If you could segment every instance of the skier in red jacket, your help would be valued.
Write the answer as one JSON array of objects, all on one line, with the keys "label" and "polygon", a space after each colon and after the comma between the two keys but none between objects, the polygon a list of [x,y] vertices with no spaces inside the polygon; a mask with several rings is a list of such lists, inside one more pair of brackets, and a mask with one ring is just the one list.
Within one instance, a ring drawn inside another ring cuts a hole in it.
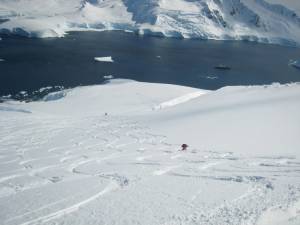
[{"label": "skier in red jacket", "polygon": [[190,147],[186,144],[182,144],[181,146],[182,150],[181,148],[182,151],[187,150],[188,147]]}]

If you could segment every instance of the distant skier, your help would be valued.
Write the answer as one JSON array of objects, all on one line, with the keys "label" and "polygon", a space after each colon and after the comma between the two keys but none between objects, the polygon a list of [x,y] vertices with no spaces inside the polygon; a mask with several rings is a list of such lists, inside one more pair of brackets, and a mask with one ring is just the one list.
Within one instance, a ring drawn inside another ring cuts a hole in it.
[{"label": "distant skier", "polygon": [[190,147],[186,144],[182,144],[181,147],[182,149],[180,150],[184,151],[188,149],[186,148]]}]

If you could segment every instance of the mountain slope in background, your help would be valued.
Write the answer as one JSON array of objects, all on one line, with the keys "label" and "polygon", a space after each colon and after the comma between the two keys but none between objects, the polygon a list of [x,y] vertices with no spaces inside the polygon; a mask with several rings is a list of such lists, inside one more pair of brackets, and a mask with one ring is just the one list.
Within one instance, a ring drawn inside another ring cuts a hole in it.
[{"label": "mountain slope in background", "polygon": [[300,45],[300,25],[299,8],[294,8],[298,4],[290,0],[281,5],[275,0],[171,0],[71,0],[67,1],[59,0],[50,0],[46,2],[39,0],[0,0],[0,32],[5,33],[13,33],[33,37],[62,37],[67,31],[82,30],[127,30],[144,34],[185,38],[195,38],[229,40],[248,40],[269,43],[275,43],[291,45]]}]

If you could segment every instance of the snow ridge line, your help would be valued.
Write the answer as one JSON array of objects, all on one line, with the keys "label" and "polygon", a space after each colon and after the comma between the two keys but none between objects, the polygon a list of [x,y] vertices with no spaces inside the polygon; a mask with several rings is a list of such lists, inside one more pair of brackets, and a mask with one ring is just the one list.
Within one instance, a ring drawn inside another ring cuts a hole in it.
[{"label": "snow ridge line", "polygon": [[153,107],[153,110],[160,110],[166,108],[175,106],[189,101],[197,98],[205,94],[206,93],[202,91],[199,91],[190,93],[184,95],[170,100],[159,104],[159,105]]}]

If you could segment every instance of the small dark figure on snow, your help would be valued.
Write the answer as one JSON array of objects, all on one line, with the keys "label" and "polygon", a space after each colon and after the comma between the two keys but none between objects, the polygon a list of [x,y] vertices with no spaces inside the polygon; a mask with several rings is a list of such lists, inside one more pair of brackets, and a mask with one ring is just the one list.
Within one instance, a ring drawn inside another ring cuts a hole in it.
[{"label": "small dark figure on snow", "polygon": [[181,147],[182,149],[180,150],[184,151],[188,149],[186,148],[190,147],[186,144],[182,144]]}]

